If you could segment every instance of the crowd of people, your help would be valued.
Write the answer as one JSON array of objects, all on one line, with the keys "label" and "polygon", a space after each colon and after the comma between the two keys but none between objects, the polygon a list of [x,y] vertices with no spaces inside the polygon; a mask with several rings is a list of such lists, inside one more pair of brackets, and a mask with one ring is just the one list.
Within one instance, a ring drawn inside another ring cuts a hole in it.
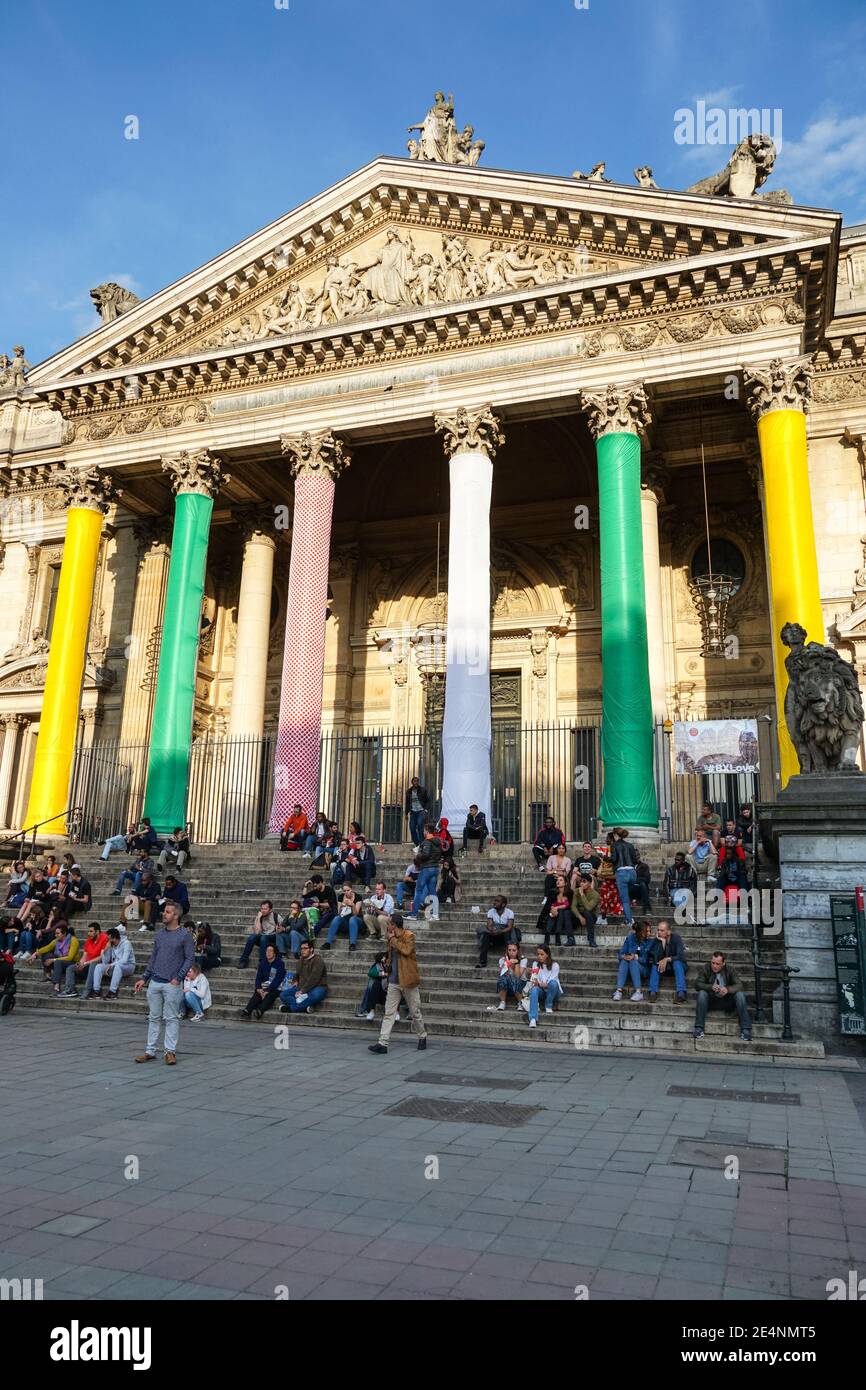
[{"label": "crowd of people", "polygon": [[[371,1021],[383,1010],[382,1033],[373,1050],[386,1050],[393,1025],[403,1015],[426,1046],[419,1001],[414,936],[406,924],[422,917],[438,919],[440,901],[460,901],[461,878],[448,821],[430,816],[430,795],[416,776],[407,788],[404,807],[414,853],[392,890],[377,868],[375,854],[357,821],[344,836],[321,811],[311,824],[298,805],[280,835],[281,849],[296,852],[309,863],[310,875],[284,914],[263,898],[241,949],[238,966],[245,969],[256,952],[255,980],[241,1017],[262,1019],[278,1002],[283,1012],[312,1013],[325,1003],[329,988],[325,953],[337,948],[342,935],[351,954],[364,936],[383,945],[368,968],[356,1017]],[[114,894],[122,899],[116,924],[106,931],[92,920],[79,940],[72,918],[92,909],[92,887],[71,852],[30,869],[23,860],[13,864],[0,917],[0,950],[9,962],[37,966],[58,997],[114,1000],[137,966],[128,927],[156,931],[150,959],[134,990],[147,989],[151,1009],[146,1061],[154,1054],[160,1024],[165,1027],[165,1058],[175,1057],[179,1020],[202,1021],[213,1003],[208,975],[221,961],[221,940],[207,922],[192,922],[187,886],[177,875],[190,860],[189,835],[180,827],[162,844],[147,818],[104,842],[102,860],[119,851],[131,857],[117,878]],[[532,961],[521,950],[522,935],[506,896],[497,894],[476,930],[478,971],[487,968],[491,951],[498,961],[495,1012],[505,1011],[511,999],[535,1029],[541,1011],[554,1013],[565,988],[551,948],[575,947],[579,936],[596,951],[596,929],[620,917],[626,932],[618,951],[613,1001],[656,1002],[665,980],[670,981],[675,1003],[687,1002],[687,951],[681,935],[662,920],[654,931],[641,914],[651,911],[652,877],[626,827],[614,827],[601,845],[587,841],[570,853],[563,830],[548,815],[532,843],[532,857],[543,878],[542,904],[534,929],[543,937]],[[694,897],[699,881],[736,891],[749,881],[755,839],[750,806],[725,824],[709,804],[704,806],[688,850],[676,853],[657,891],[663,903],[677,910]],[[703,1036],[708,1010],[737,1011],[743,1040],[751,1040],[751,1024],[742,983],[720,949],[702,966],[696,981],[695,1037]],[[489,833],[483,813],[471,806],[462,833],[462,850],[483,852]]]}]

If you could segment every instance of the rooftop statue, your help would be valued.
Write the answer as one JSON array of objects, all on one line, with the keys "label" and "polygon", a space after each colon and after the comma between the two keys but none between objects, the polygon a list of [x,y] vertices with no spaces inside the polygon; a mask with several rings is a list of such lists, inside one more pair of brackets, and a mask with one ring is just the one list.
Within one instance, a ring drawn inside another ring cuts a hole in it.
[{"label": "rooftop statue", "polygon": [[14,357],[10,359],[6,353],[0,353],[0,391],[22,391],[26,383],[26,374],[31,366],[24,356],[24,347],[16,344],[13,348]]},{"label": "rooftop statue", "polygon": [[572,177],[579,180],[597,182],[612,182],[609,178],[605,177],[606,161],[600,161],[593,166],[588,174],[584,174],[579,169],[574,171]]},{"label": "rooftop statue", "polygon": [[107,282],[90,290],[90,296],[104,323],[113,321],[140,302],[139,297],[129,290],[114,282]]},{"label": "rooftop statue", "polygon": [[640,166],[634,169],[634,175],[638,184],[642,188],[653,189],[657,189],[658,186],[653,177],[653,173],[652,166]]},{"label": "rooftop statue", "polygon": [[473,139],[475,129],[470,125],[465,125],[462,131],[458,131],[454,118],[454,95],[437,92],[434,98],[434,104],[428,111],[423,121],[409,126],[408,133],[419,132],[419,138],[409,140],[408,147],[410,158],[425,161],[435,161],[476,167],[485,146],[483,141]]},{"label": "rooftop statue", "polygon": [[766,134],[751,134],[741,141],[722,171],[689,187],[686,191],[694,194],[743,198],[757,197],[767,201],[786,205],[792,202],[791,195],[785,190],[775,190],[762,194],[757,192],[770,176],[777,157],[777,151],[774,141]]},{"label": "rooftop statue", "polygon": [[781,641],[791,650],[784,662],[789,680],[784,709],[785,719],[803,774],[825,774],[829,772],[859,773],[856,762],[864,716],[862,699],[854,669],[834,648],[815,642],[806,642],[806,632],[798,623],[787,623],[781,631]]}]

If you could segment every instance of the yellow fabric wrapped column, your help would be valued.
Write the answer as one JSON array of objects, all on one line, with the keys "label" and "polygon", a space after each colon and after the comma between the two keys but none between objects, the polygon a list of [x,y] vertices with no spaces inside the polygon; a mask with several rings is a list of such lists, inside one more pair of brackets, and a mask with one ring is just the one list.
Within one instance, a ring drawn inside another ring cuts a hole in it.
[{"label": "yellow fabric wrapped column", "polygon": [[66,468],[58,480],[67,497],[67,524],[43,699],[25,827],[51,820],[44,828],[48,833],[61,834],[66,832],[65,816],[76,737],[95,577],[103,520],[112,499],[111,480],[94,465],[85,469]]},{"label": "yellow fabric wrapped column", "polygon": [[806,411],[811,394],[811,368],[805,359],[787,365],[776,359],[766,368],[746,368],[745,381],[749,405],[756,422],[762,463],[764,518],[769,576],[781,783],[783,787],[799,770],[799,763],[784,720],[784,704],[788,681],[784,662],[788,652],[779,638],[782,627],[790,621],[803,625],[809,641],[825,642],[807,456]]}]

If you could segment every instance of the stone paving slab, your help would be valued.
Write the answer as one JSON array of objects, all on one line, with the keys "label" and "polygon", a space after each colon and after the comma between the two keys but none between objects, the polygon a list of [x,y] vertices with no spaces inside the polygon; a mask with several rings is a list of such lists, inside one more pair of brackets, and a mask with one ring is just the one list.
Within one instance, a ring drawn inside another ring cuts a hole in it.
[{"label": "stone paving slab", "polygon": [[[368,1054],[365,1035],[310,1031],[292,1034],[289,1050],[275,1048],[273,1034],[220,1023],[182,1031],[177,1068],[134,1066],[143,1041],[138,1022],[20,1013],[3,1022],[17,1051],[70,1058],[69,1083],[60,1090],[36,1068],[23,1093],[9,1074],[0,1078],[5,1168],[21,1177],[0,1199],[0,1278],[42,1278],[48,1300],[273,1300],[285,1289],[292,1300],[572,1300],[583,1285],[592,1299],[791,1300],[826,1297],[826,1284],[866,1261],[866,1074],[774,1064],[556,1053],[431,1038],[423,1069],[411,1038],[397,1037],[386,1059]],[[398,1107],[423,1089],[424,1098],[489,1103],[498,1088],[501,1125],[401,1115]],[[797,1097],[800,1104],[767,1105],[760,1092]],[[518,1125],[512,1107],[515,1095],[534,1113]],[[724,1176],[727,1155],[740,1157],[739,1178]]]}]

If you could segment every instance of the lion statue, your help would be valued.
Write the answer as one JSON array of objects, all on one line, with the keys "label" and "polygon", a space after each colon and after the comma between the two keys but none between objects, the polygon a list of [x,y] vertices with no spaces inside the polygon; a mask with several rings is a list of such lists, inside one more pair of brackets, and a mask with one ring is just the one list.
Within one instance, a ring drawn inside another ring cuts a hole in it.
[{"label": "lion statue", "polygon": [[757,197],[773,203],[790,204],[792,200],[787,190],[778,190],[762,194],[756,193],[770,176],[777,158],[777,150],[774,141],[766,134],[750,134],[738,144],[724,169],[718,173],[700,181],[688,188],[687,192],[701,195],[743,198]]},{"label": "lion statue", "polygon": [[90,296],[101,318],[103,323],[112,321],[128,311],[140,302],[139,297],[133,292],[114,282],[107,282],[90,290]]},{"label": "lion statue", "polygon": [[831,647],[815,642],[806,643],[806,631],[797,623],[787,623],[781,632],[781,641],[791,650],[785,661],[789,679],[784,708],[786,724],[799,759],[801,773],[860,772],[856,765],[864,716],[862,699],[854,669]]}]

